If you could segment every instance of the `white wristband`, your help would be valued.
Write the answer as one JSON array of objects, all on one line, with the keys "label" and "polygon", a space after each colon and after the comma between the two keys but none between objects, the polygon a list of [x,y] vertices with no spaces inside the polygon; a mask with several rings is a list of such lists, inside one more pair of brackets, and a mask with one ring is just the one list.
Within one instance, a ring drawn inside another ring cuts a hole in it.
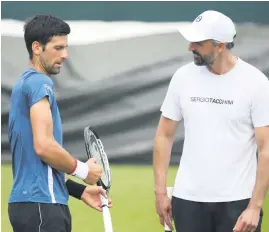
[{"label": "white wristband", "polygon": [[76,169],[71,175],[76,177],[82,180],[85,180],[87,178],[89,170],[88,164],[80,161],[78,159],[77,161],[77,167]]}]

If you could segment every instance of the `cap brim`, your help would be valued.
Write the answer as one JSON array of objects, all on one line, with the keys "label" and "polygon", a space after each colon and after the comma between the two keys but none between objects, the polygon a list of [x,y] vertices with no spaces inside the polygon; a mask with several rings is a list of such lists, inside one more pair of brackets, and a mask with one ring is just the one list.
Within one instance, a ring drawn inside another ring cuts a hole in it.
[{"label": "cap brim", "polygon": [[190,27],[184,28],[178,28],[178,30],[184,38],[188,41],[193,42],[197,42],[204,41],[210,39],[205,36],[201,34],[191,26]]}]

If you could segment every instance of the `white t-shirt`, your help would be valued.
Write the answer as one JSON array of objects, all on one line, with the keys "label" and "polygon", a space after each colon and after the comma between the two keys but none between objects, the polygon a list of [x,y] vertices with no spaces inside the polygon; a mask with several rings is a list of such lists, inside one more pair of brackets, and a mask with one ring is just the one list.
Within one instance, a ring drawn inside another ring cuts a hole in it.
[{"label": "white t-shirt", "polygon": [[269,125],[269,82],[266,76],[260,71],[254,67],[240,59],[238,59],[237,63],[233,69],[224,75],[216,75],[212,73],[204,66],[197,66],[192,62],[178,69],[171,80],[165,99],[161,108],[162,115],[170,119],[177,121],[184,119],[185,137],[182,157],[175,181],[173,196],[188,200],[202,202],[225,202],[250,198],[253,190],[256,178],[257,160],[256,152],[257,148],[254,128]]}]

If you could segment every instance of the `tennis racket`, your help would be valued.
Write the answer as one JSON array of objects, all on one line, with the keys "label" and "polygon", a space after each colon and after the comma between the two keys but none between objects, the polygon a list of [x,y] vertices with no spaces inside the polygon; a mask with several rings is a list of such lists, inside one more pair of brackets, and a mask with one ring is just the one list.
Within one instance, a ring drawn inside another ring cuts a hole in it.
[{"label": "tennis racket", "polygon": [[[101,178],[98,180],[97,185],[102,187],[102,188],[106,190],[107,194],[107,196],[111,186],[111,176],[109,164],[107,156],[104,150],[103,144],[102,143],[96,132],[90,127],[85,127],[84,132],[85,147],[88,158],[95,158],[97,163],[103,170]],[[103,215],[103,219],[105,232],[113,232],[112,222],[109,208],[108,207],[108,199],[107,199],[101,195],[100,195],[102,203]]]},{"label": "tennis racket", "polygon": [[[167,187],[167,194],[170,200],[172,197],[173,187]],[[165,232],[172,232],[172,231],[168,226],[168,224],[167,226],[165,222],[164,228]]]}]

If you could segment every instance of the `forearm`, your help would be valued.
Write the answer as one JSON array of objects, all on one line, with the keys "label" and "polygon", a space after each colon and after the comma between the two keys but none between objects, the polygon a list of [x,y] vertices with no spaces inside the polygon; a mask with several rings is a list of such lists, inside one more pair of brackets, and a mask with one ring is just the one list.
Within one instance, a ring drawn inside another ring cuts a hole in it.
[{"label": "forearm", "polygon": [[269,187],[269,149],[260,152],[259,154],[259,158],[257,172],[256,181],[252,196],[249,205],[250,208],[262,208],[265,197]]},{"label": "forearm", "polygon": [[154,166],[155,189],[155,193],[166,193],[166,181],[168,169],[170,161],[171,153],[173,142],[173,138],[159,135],[158,134],[155,138],[154,153],[153,168]]},{"label": "forearm", "polygon": [[81,197],[86,187],[85,185],[78,183],[72,180],[67,178],[67,176],[65,176],[65,181],[66,185],[69,195],[77,199],[81,200]]},{"label": "forearm", "polygon": [[62,172],[69,173],[74,169],[75,165],[75,158],[70,155],[64,148],[53,139],[47,139],[44,141],[42,141],[42,145],[38,146],[38,149],[36,149],[36,152],[42,160],[50,166]]}]

